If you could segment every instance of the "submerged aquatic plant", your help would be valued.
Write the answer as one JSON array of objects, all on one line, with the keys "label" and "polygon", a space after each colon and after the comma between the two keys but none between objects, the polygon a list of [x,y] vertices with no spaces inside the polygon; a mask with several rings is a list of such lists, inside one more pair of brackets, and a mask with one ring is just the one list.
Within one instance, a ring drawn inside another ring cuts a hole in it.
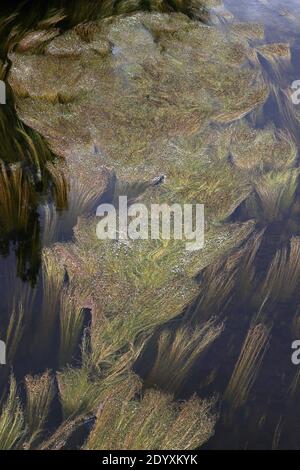
[{"label": "submerged aquatic plant", "polygon": [[[123,445],[128,448],[145,444],[148,449],[157,444],[161,447],[190,449],[201,444],[211,435],[215,419],[211,411],[211,403],[194,398],[185,403],[178,404],[169,396],[157,391],[148,391],[141,397],[131,396],[129,402],[124,384],[140,393],[142,384],[132,377],[126,382],[132,364],[144,343],[156,326],[178,313],[187,303],[193,292],[183,293],[181,278],[177,275],[174,283],[166,266],[170,260],[176,267],[177,251],[158,244],[150,254],[145,266],[143,249],[136,254],[140,262],[137,270],[130,269],[127,280],[130,285],[127,301],[132,298],[132,291],[140,287],[143,295],[134,300],[134,305],[128,305],[121,316],[116,311],[99,313],[91,328],[91,351],[85,351],[82,368],[66,369],[58,373],[59,390],[64,414],[63,429],[77,426],[83,415],[95,413],[101,418],[103,409],[96,411],[102,400],[109,403],[105,410],[118,425],[131,417],[131,408],[136,409],[132,428],[127,427],[129,434]],[[0,116],[0,133],[7,136],[1,149],[0,216],[5,232],[26,232],[28,228],[38,249],[39,227],[37,223],[32,230],[32,218],[37,219],[37,209],[50,194],[56,209],[62,211],[67,208],[66,200],[70,195],[68,213],[75,225],[78,216],[89,210],[99,197],[92,187],[80,191],[73,181],[69,186],[54,162],[54,156],[40,136],[21,123],[11,107],[9,113]],[[43,255],[43,274],[38,280],[43,295],[38,295],[35,306],[41,315],[34,318],[25,297],[15,304],[7,325],[7,337],[9,364],[13,364],[15,357],[28,347],[33,371],[42,369],[50,361],[54,368],[71,363],[79,342],[83,323],[83,316],[77,291],[75,296],[72,287],[65,287],[63,272],[45,251]],[[92,40],[94,25],[86,21],[98,16],[102,17],[145,8],[144,3],[123,1],[118,3],[101,1],[85,2],[80,0],[72,2],[54,1],[56,10],[44,5],[36,12],[28,8],[29,2],[25,1],[20,9],[1,24],[0,39],[4,38],[1,48],[1,56],[18,47],[38,53],[55,32],[45,31],[56,26],[63,28],[80,23],[76,32],[87,41]],[[9,395],[3,404],[0,419],[0,448],[40,447],[54,393],[54,379],[49,371],[39,376],[25,376],[26,401],[23,410],[18,397],[15,380],[11,378]],[[169,11],[181,11],[196,19],[202,19],[206,12],[201,1],[168,2],[159,3],[150,1],[146,9]],[[53,221],[50,214],[44,227],[49,228],[53,242],[57,231],[65,232],[65,219],[57,229],[57,218]],[[178,286],[178,293],[166,300],[164,291],[159,291],[162,283]],[[89,445],[96,446],[104,424],[98,423]],[[52,102],[68,102],[73,95],[50,95]],[[147,271],[154,259],[160,268],[156,274]],[[32,50],[30,45],[35,43],[35,26],[43,32]],[[120,254],[122,267],[127,265],[130,257]],[[208,341],[208,333],[202,332],[202,349]],[[98,446],[105,447],[110,428]],[[162,319],[156,318],[156,311],[164,306]],[[125,402],[120,408],[121,388],[125,393]],[[109,274],[116,276],[117,260]],[[152,431],[155,422],[158,435],[153,438]],[[165,419],[159,412],[167,407]],[[139,426],[139,435],[135,428],[145,422],[145,427]],[[119,434],[119,439],[124,430],[116,429]],[[136,259],[131,262],[131,268],[135,267]],[[29,336],[28,331],[34,332],[33,338]],[[146,308],[140,301],[144,297]],[[129,385],[137,381],[138,387]],[[25,37],[29,32],[31,39]]]},{"label": "submerged aquatic plant", "polygon": [[273,304],[278,301],[286,301],[292,298],[299,286],[300,280],[300,237],[294,237],[290,240],[290,244],[277,251],[272,260],[268,270],[264,281],[259,290],[255,295],[256,302],[261,305],[267,302]]},{"label": "submerged aquatic plant", "polygon": [[16,308],[11,312],[11,314],[6,334],[7,359],[7,364],[12,365],[17,353],[21,343],[24,333],[26,320],[24,314],[24,308],[22,303],[20,302]]},{"label": "submerged aquatic plant", "polygon": [[[13,49],[23,40],[25,36],[36,30],[40,32],[46,31],[55,27],[66,28],[77,26],[77,31],[85,41],[90,41],[93,36],[93,31],[92,20],[110,17],[116,15],[123,15],[138,11],[181,12],[193,19],[205,22],[209,21],[209,11],[204,0],[163,0],[159,2],[155,0],[150,0],[147,4],[141,0],[122,0],[117,2],[101,0],[51,0],[38,8],[32,8],[32,0],[25,0],[17,9],[10,6],[6,7],[5,16],[0,17],[1,21],[0,38],[1,42],[0,57],[6,57],[7,52]],[[37,47],[48,40],[48,36],[45,34],[32,43]]]},{"label": "submerged aquatic plant", "polygon": [[52,192],[54,202],[59,209],[66,207],[67,192],[60,181],[63,177],[61,171],[56,170],[56,174],[50,171],[55,157],[49,149],[41,136],[22,123],[17,117],[13,102],[8,99],[10,105],[0,108],[0,138],[2,135],[2,144],[0,152],[0,249],[3,255],[9,255],[11,241],[14,245],[14,250],[17,255],[19,267],[18,275],[25,280],[30,280],[33,284],[36,280],[40,264],[40,252],[38,206],[48,192]]},{"label": "submerged aquatic plant", "polygon": [[218,326],[212,321],[208,322],[194,330],[184,326],[180,327],[174,334],[167,330],[162,333],[159,338],[156,358],[153,366],[145,381],[146,387],[158,387],[165,392],[175,394],[179,392],[191,369],[197,359],[222,332],[222,325]]},{"label": "submerged aquatic plant", "polygon": [[69,419],[73,419],[78,416],[93,414],[95,413],[100,404],[100,387],[101,383],[100,380],[93,380],[92,374],[90,372],[87,368],[67,368],[57,374],[59,390],[63,413],[64,420]]},{"label": "submerged aquatic plant", "polygon": [[62,173],[55,165],[51,164],[48,168],[52,176],[55,185],[53,189],[55,197],[55,204],[48,204],[44,206],[42,210],[44,217],[43,232],[42,236],[44,247],[59,240],[62,241],[70,239],[73,233],[73,230],[77,223],[79,217],[88,216],[99,200],[101,195],[102,191],[97,184],[87,187],[80,184],[72,178],[68,183]]},{"label": "submerged aquatic plant", "polygon": [[[74,0],[71,2],[66,2],[62,0],[60,5],[64,10],[69,24],[72,25],[81,23],[82,21],[86,22],[92,19],[109,17],[114,15],[130,13],[141,10],[171,12],[181,12],[196,20],[207,21],[209,17],[209,15],[205,0],[165,0],[158,2],[155,0],[151,0],[146,4],[140,0],[122,0],[116,3],[111,1],[107,2],[102,0],[92,0],[88,2],[80,0]],[[85,37],[90,38],[90,30],[87,36],[85,33]]]},{"label": "submerged aquatic plant", "polygon": [[83,329],[84,317],[83,309],[77,305],[77,299],[74,292],[70,291],[64,291],[61,296],[59,312],[60,326],[59,358],[59,363],[60,367],[66,366],[67,364],[71,364],[78,346]]},{"label": "submerged aquatic plant", "polygon": [[15,377],[11,376],[8,395],[6,400],[3,405],[0,416],[0,449],[3,450],[20,449],[25,438],[24,415],[21,406],[19,398],[17,394],[17,387]]},{"label": "submerged aquatic plant", "polygon": [[253,288],[255,285],[256,275],[255,260],[259,249],[260,249],[264,234],[265,234],[265,229],[261,229],[263,230],[254,233],[247,242],[241,249],[240,253],[241,255],[241,259],[236,283],[236,287],[239,292],[239,296],[245,299],[250,300],[252,297],[253,292]]},{"label": "submerged aquatic plant", "polygon": [[155,390],[148,390],[138,397],[141,386],[140,380],[133,376],[129,377],[111,390],[104,401],[98,415],[96,423],[87,441],[85,448],[90,450],[95,449],[117,450],[160,449],[183,449],[193,449],[202,445],[212,433],[215,420],[215,416],[211,414],[212,403],[193,397],[188,401],[180,404],[173,401],[171,396]]},{"label": "submerged aquatic plant", "polygon": [[21,167],[9,169],[1,162],[0,171],[0,210],[1,232],[6,233],[10,233],[14,230],[18,230],[24,228],[25,232],[28,228],[30,207],[30,201],[32,194],[32,187]]},{"label": "submerged aquatic plant", "polygon": [[41,377],[32,377],[28,376],[25,378],[26,398],[27,396],[25,411],[17,394],[17,387],[15,378],[11,375],[8,395],[2,402],[2,407],[0,415],[0,450],[16,450],[24,448],[30,449],[36,443],[43,432],[46,421],[54,394],[53,381],[49,372],[45,372]]},{"label": "submerged aquatic plant", "polygon": [[246,200],[246,211],[249,217],[252,217],[259,221],[261,224],[266,225],[273,222],[282,220],[289,212],[295,199],[298,183],[299,169],[292,169],[279,172],[276,171],[265,174],[255,186],[254,194]]},{"label": "submerged aquatic plant", "polygon": [[25,414],[27,439],[26,443],[27,447],[35,445],[37,441],[40,437],[44,430],[46,422],[50,409],[51,404],[55,393],[53,379],[50,372],[46,371],[43,375],[34,377],[30,376],[25,376],[26,398],[26,403]]},{"label": "submerged aquatic plant", "polygon": [[237,408],[244,404],[247,400],[253,384],[257,376],[267,348],[270,329],[263,324],[260,323],[250,327],[244,342],[238,359],[224,395],[224,400],[230,402],[232,408]]},{"label": "submerged aquatic plant", "polygon": [[222,259],[208,267],[204,272],[200,285],[201,291],[196,303],[190,307],[186,315],[193,322],[203,322],[212,318],[222,310],[223,311],[232,298],[236,284],[237,275],[239,271],[239,263],[242,253],[240,252],[234,252],[225,260]]},{"label": "submerged aquatic plant", "polygon": [[57,373],[58,384],[64,419],[68,420],[72,420],[78,417],[95,414],[105,396],[120,383],[127,379],[130,372],[144,345],[143,343],[137,348],[132,347],[129,351],[122,354],[113,354],[113,351],[107,362],[101,364],[101,369],[95,370],[91,355],[90,346],[87,339],[88,333],[87,331],[83,339],[82,350],[82,367],[78,368],[68,367]]},{"label": "submerged aquatic plant", "polygon": [[47,355],[49,352],[53,343],[53,338],[56,332],[58,324],[58,317],[60,301],[60,298],[63,286],[63,271],[45,252],[43,256],[43,274],[42,278],[43,294],[42,306],[39,318],[37,320],[37,326],[39,334],[35,339],[34,350],[40,352],[41,356]]}]

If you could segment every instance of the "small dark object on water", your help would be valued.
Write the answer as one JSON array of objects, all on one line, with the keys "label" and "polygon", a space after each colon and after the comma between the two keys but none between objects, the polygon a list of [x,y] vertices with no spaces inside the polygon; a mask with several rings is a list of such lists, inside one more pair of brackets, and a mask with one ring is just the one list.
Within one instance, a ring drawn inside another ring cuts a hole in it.
[{"label": "small dark object on water", "polygon": [[159,176],[154,178],[151,183],[151,186],[157,186],[164,183],[166,180],[166,175],[162,174],[160,175]]}]

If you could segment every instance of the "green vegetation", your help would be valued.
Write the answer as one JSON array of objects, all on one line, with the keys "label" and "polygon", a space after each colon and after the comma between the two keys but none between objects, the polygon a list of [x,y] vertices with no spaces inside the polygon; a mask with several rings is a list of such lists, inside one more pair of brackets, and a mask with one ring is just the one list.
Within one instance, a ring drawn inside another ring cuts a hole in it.
[{"label": "green vegetation", "polygon": [[25,414],[27,439],[26,442],[26,447],[29,448],[34,447],[44,430],[51,404],[55,394],[53,381],[50,372],[46,372],[40,377],[25,376],[26,396],[26,405]]},{"label": "green vegetation", "polygon": [[[109,438],[111,448],[117,448],[125,430],[110,440],[109,433],[113,426],[126,422],[128,438],[123,444],[128,449],[141,448],[143,441],[148,449],[157,444],[169,448],[190,449],[203,443],[212,433],[215,420],[211,402],[192,398],[185,403],[178,403],[170,396],[158,391],[144,390],[142,382],[132,375],[131,369],[155,326],[163,322],[165,318],[155,318],[157,310],[156,303],[143,317],[140,310],[135,312],[131,319],[127,314],[120,317],[104,317],[103,312],[93,309],[93,323],[82,336],[83,319],[81,305],[85,305],[90,294],[85,287],[85,278],[79,285],[71,272],[68,286],[63,286],[63,273],[49,252],[45,252],[43,262],[43,275],[39,281],[43,287],[43,299],[34,299],[34,292],[23,291],[23,302],[17,315],[11,315],[9,330],[14,332],[12,345],[8,340],[9,363],[15,363],[14,359],[24,351],[33,351],[30,360],[31,368],[40,368],[46,357],[54,370],[39,376],[25,376],[26,399],[24,407],[18,399],[15,380],[11,379],[11,392],[5,402],[0,420],[4,436],[8,428],[12,428],[11,435],[2,443],[3,448],[63,448],[68,445],[68,439],[88,417],[98,416],[95,426],[87,442],[87,448],[104,448]],[[187,332],[183,333],[175,355],[183,354],[183,358],[178,357],[178,361],[188,360],[180,376],[183,381],[195,358],[220,332],[220,328],[208,325],[194,332],[193,347],[189,347]],[[61,403],[63,420],[54,433],[45,440],[49,411],[52,402],[57,393]],[[136,435],[136,427],[152,407],[151,403],[156,403],[157,411],[153,410],[153,416],[140,435]],[[166,407],[166,412],[157,425],[158,436],[152,441],[152,424]],[[76,364],[74,353],[82,340],[81,365]],[[33,318],[30,314],[40,303],[40,318]],[[58,321],[60,334],[57,348],[53,340],[57,334]],[[139,391],[139,399],[129,392],[133,386]],[[129,410],[136,410],[133,421],[128,421]],[[58,391],[54,387],[55,367],[57,371]],[[34,337],[28,334],[32,324],[35,329]],[[122,396],[127,397],[123,404],[119,404]],[[180,429],[182,436],[179,440],[177,433]],[[108,421],[101,422],[105,414]],[[191,416],[195,418],[191,427]],[[200,347],[196,342],[201,338]],[[154,284],[160,281],[153,279]]]},{"label": "green vegetation", "polygon": [[147,387],[158,387],[168,393],[174,394],[179,392],[182,385],[187,378],[190,371],[195,362],[203,351],[222,333],[222,326],[217,327],[212,322],[208,322],[201,327],[196,328],[193,332],[192,328],[181,327],[173,334],[169,331],[164,331],[159,337],[157,355],[153,366],[145,382]]},{"label": "green vegetation", "polygon": [[141,385],[136,377],[131,376],[112,391],[104,403],[103,408],[99,413],[95,426],[89,437],[86,445],[87,449],[123,450],[134,449],[166,449],[179,449],[184,450],[193,449],[205,442],[212,432],[215,418],[210,413],[211,404],[193,397],[188,401],[177,405],[172,401],[172,397],[161,392],[153,390],[146,391],[141,398],[136,398]]},{"label": "green vegetation", "polygon": [[25,436],[24,427],[24,417],[19,399],[17,393],[16,381],[12,375],[10,382],[10,385],[7,399],[3,405],[0,417],[0,449],[3,450],[16,449],[20,448]]},{"label": "green vegetation", "polygon": [[282,220],[283,218],[287,217],[295,199],[298,181],[299,172],[298,169],[286,170],[283,172],[272,172],[265,174],[255,186],[255,190],[253,196],[247,199],[246,206],[246,210],[249,215],[265,225],[274,221]]},{"label": "green vegetation", "polygon": [[[257,24],[244,29],[239,23],[228,27],[226,42],[223,32],[194,20],[208,21],[207,9],[198,0],[91,2],[54,0],[36,12],[24,14],[30,4],[26,0],[18,12],[1,23],[2,60],[9,54],[11,64],[2,63],[1,77],[9,80],[9,108],[0,115],[0,134],[3,138],[0,173],[0,253],[8,256],[11,241],[15,241],[19,278],[32,281],[31,287],[18,280],[1,317],[0,329],[7,344],[8,365],[1,376],[1,384],[7,383],[11,367],[17,377],[24,377],[24,396],[21,402],[13,375],[2,396],[0,418],[0,449],[63,449],[73,447],[89,449],[195,449],[211,438],[217,418],[213,400],[191,396],[181,401],[181,393],[190,375],[224,334],[226,368],[220,401],[233,412],[248,403],[263,364],[274,321],[273,306],[291,300],[298,304],[300,238],[292,236],[291,218],[299,211],[298,192],[297,146],[289,133],[276,131],[270,124],[259,130],[244,118],[247,114],[254,122],[273,87],[265,82],[252,41],[263,38],[263,28]],[[201,254],[186,252],[184,241],[99,241],[96,237],[96,219],[88,216],[114,178],[114,170],[118,174],[114,198],[123,192],[142,202],[204,202],[206,210],[206,246]],[[284,222],[289,217],[288,229],[265,263],[264,273],[260,273],[260,251],[274,225]],[[133,373],[134,366],[152,344],[159,329],[152,367],[142,380]],[[198,378],[210,397],[219,371],[214,364],[209,374]],[[63,413],[53,429],[49,414],[54,401]],[[31,366],[30,376],[18,366],[25,353]],[[155,186],[150,182],[161,173],[167,175],[164,184]],[[274,446],[278,446],[281,424],[279,419],[274,434]],[[296,393],[300,376],[294,375],[290,393]],[[237,330],[243,334],[242,345],[234,335]],[[15,113],[15,103],[20,116],[32,129],[21,122]],[[84,444],[75,434],[84,430]],[[264,54],[273,56],[274,50],[264,48]],[[38,211],[41,217],[41,247]],[[41,251],[42,273],[38,275]],[[286,48],[278,48],[286,58]],[[91,322],[84,322],[87,311]]]},{"label": "green vegetation", "polygon": [[229,383],[224,395],[224,399],[231,402],[232,407],[239,407],[247,401],[251,388],[259,371],[268,343],[269,330],[262,324],[257,324],[250,328],[241,349],[241,351],[233,372]]}]

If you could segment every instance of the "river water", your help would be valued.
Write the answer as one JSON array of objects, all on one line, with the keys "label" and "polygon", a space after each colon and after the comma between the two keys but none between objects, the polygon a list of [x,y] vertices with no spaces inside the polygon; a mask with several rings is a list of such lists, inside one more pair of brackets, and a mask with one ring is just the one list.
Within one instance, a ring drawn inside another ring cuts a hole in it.
[{"label": "river water", "polygon": [[[210,449],[277,448],[299,449],[298,424],[300,417],[300,405],[297,401],[299,369],[291,363],[291,343],[297,336],[297,328],[293,327],[300,299],[297,291],[291,298],[280,299],[271,306],[257,324],[263,324],[265,329],[256,331],[251,342],[262,341],[262,349],[256,351],[252,349],[254,360],[263,352],[259,366],[245,399],[237,406],[233,406],[228,389],[233,370],[239,357],[251,368],[251,356],[240,357],[248,332],[258,312],[256,306],[249,303],[249,296],[241,296],[236,285],[237,294],[232,301],[220,306],[220,312],[214,312],[227,318],[226,330],[207,352],[195,365],[181,394],[183,398],[196,392],[205,397],[216,395],[216,406],[219,416],[215,434],[205,446]],[[13,212],[9,213],[0,231],[0,255],[1,339],[7,341],[11,312],[21,315],[20,304],[25,302],[32,319],[25,335],[27,339],[20,347],[13,364],[16,376],[20,379],[28,372],[35,373],[57,366],[57,357],[52,354],[51,348],[44,352],[42,362],[36,353],[35,345],[28,342],[30,328],[35,329],[36,317],[42,305],[43,278],[41,270],[41,252],[47,238],[43,232],[45,217],[42,207],[46,204],[55,204],[59,215],[63,218],[68,209],[67,192],[58,201],[56,191],[57,181],[44,165],[38,171],[29,159],[21,173],[25,175],[22,198],[27,197],[29,212],[25,214],[22,224],[10,223]],[[290,56],[270,59],[260,55],[259,59],[264,75],[272,91],[266,104],[258,115],[248,117],[256,127],[261,128],[273,122],[278,129],[287,130],[299,149],[300,141],[299,117],[297,118],[297,106],[293,104],[287,91],[295,80],[300,80],[300,1],[260,0],[224,0],[224,6],[213,9],[214,24],[224,30],[231,22],[261,23],[265,28],[265,38],[261,40],[253,39],[256,45],[279,42],[290,45]],[[260,245],[251,261],[255,269],[255,281],[249,289],[255,290],[264,282],[271,262],[276,252],[287,247],[290,252],[289,240],[300,235],[300,220],[296,217],[299,212],[295,209],[292,224],[290,218],[291,214],[284,215],[279,222],[263,226],[257,221],[257,234],[261,234]],[[13,94],[9,89],[7,108],[1,108],[1,120],[5,125],[2,138],[8,142],[1,153],[2,172],[9,171],[11,166],[20,164],[13,157],[16,141],[11,142],[16,136],[16,128],[21,127],[38,147],[46,162],[51,162],[55,157],[36,133],[19,122],[14,110]],[[50,242],[72,238],[72,223],[55,236]],[[246,220],[249,216],[241,206],[232,216],[232,220]],[[9,366],[1,369],[0,382],[4,389],[10,372]],[[183,316],[183,320],[198,310],[199,298]],[[14,210],[20,210],[18,196],[14,193]],[[55,349],[58,335],[54,333],[50,345]],[[299,206],[299,189],[295,196],[294,207]],[[248,382],[241,371],[237,380]],[[251,244],[245,248],[247,254],[254,248]],[[20,138],[18,142],[26,147],[26,142]]]}]

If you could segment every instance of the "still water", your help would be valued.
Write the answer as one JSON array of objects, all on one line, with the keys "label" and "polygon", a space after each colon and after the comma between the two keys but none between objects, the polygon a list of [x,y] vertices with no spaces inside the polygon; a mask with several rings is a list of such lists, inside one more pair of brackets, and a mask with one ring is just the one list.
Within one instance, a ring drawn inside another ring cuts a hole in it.
[{"label": "still water", "polygon": [[[298,187],[292,213],[282,214],[281,220],[265,226],[257,219],[257,239],[243,247],[246,257],[253,253],[251,260],[255,273],[247,295],[241,295],[237,284],[234,298],[214,313],[227,318],[224,332],[195,365],[180,395],[185,398],[195,392],[202,397],[216,395],[216,406],[219,416],[215,434],[204,447],[211,449],[222,448],[299,448],[298,425],[300,417],[300,404],[297,400],[299,371],[291,362],[291,343],[297,336],[297,313],[300,300],[298,292],[290,298],[274,302],[262,315],[264,328],[258,327],[249,338],[247,333],[258,313],[257,306],[248,300],[265,281],[272,260],[280,248],[293,253],[289,240],[300,235],[300,192]],[[26,307],[25,315],[30,315],[21,344],[13,361],[14,371],[19,381],[27,373],[37,373],[49,368],[55,369],[59,366],[55,351],[59,335],[54,329],[49,336],[48,343],[39,346],[29,339],[40,321],[38,315],[45,300],[45,288],[41,266],[41,254],[43,247],[55,242],[70,240],[76,219],[68,214],[68,188],[63,175],[51,170],[51,164],[58,161],[40,136],[20,122],[15,111],[13,94],[8,86],[8,105],[0,109],[1,115],[3,148],[1,152],[2,187],[12,174],[16,175],[15,185],[6,201],[6,208],[0,205],[0,290],[1,306],[0,339],[6,340],[13,351],[13,339],[20,331],[10,331],[11,315],[24,315],[21,305]],[[265,39],[251,39],[254,45],[279,42],[290,46],[290,56],[268,58],[263,55],[257,55],[266,80],[269,84],[271,92],[260,113],[246,117],[257,129],[272,124],[289,133],[299,150],[300,142],[299,116],[288,91],[295,80],[300,80],[300,2],[295,0],[224,0],[224,6],[213,9],[211,21],[225,32],[229,24],[242,22],[263,24],[265,28]],[[232,373],[240,357],[240,376],[235,380],[245,381],[246,388],[251,384],[245,398],[238,405],[232,406],[230,394],[234,388]],[[52,209],[61,221],[59,230],[50,237],[45,233],[46,205]],[[242,221],[252,218],[242,204],[232,216],[232,220]],[[144,362],[151,363],[151,352],[146,352],[137,363],[136,370],[143,376]],[[182,322],[199,309],[200,297],[178,321]],[[251,359],[254,364],[258,358],[259,368],[250,378],[245,377],[243,367],[251,371]],[[0,378],[1,387],[5,387],[10,371],[8,367],[1,369]],[[33,144],[37,150],[39,165],[34,160],[34,152],[29,151]],[[199,276],[199,283],[210,274],[211,267]],[[228,259],[219,267],[229,274]],[[24,149],[22,159],[14,158],[20,147]],[[255,351],[256,342],[263,345]]]}]

